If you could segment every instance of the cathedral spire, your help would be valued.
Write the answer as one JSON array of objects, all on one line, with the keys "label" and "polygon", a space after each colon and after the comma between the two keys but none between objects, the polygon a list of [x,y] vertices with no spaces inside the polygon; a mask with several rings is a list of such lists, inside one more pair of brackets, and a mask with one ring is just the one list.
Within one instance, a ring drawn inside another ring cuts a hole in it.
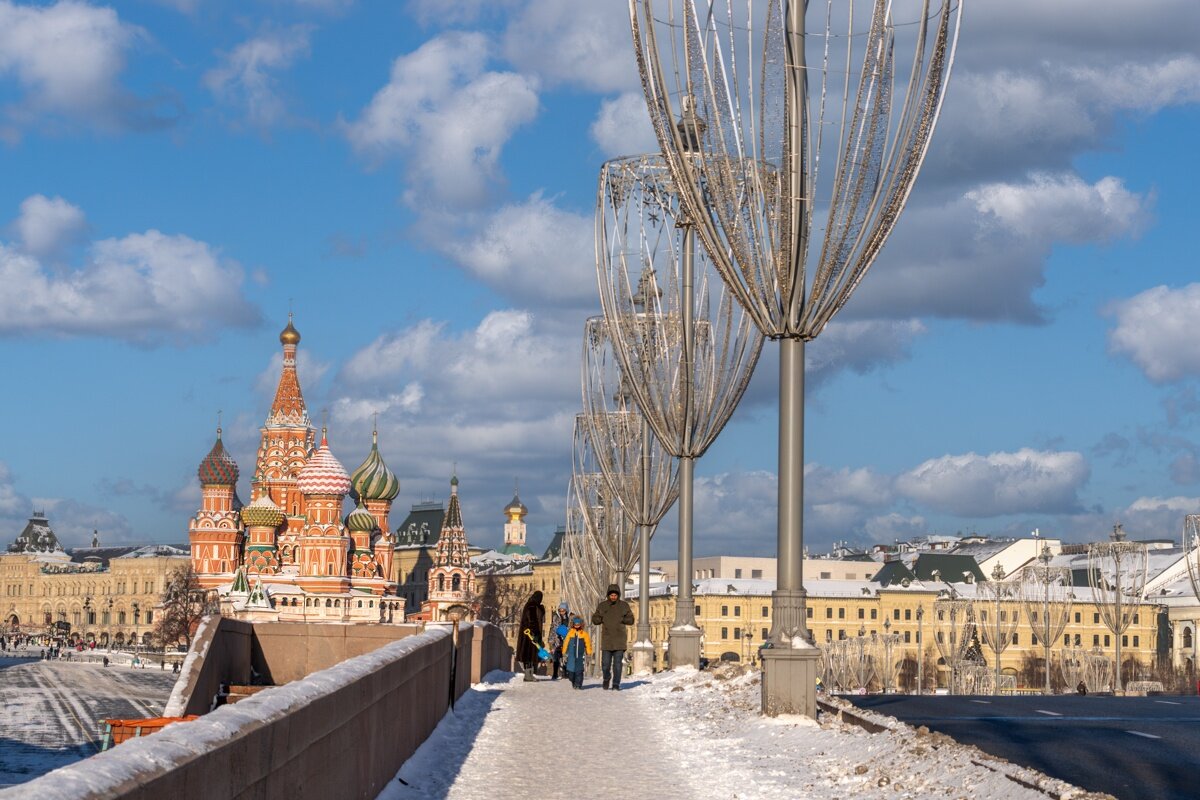
[{"label": "cathedral spire", "polygon": [[308,425],[308,415],[296,370],[296,353],[301,337],[293,322],[293,315],[289,312],[288,324],[280,334],[279,338],[283,349],[283,367],[268,419],[268,425]]}]

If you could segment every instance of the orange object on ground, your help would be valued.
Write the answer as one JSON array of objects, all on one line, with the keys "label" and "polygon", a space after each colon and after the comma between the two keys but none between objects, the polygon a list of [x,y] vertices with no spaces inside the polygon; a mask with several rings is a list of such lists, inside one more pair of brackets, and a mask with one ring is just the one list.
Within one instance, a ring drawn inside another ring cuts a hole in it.
[{"label": "orange object on ground", "polygon": [[101,749],[105,750],[134,737],[149,735],[172,723],[197,719],[197,714],[180,717],[162,717],[139,719],[104,719],[106,729]]}]

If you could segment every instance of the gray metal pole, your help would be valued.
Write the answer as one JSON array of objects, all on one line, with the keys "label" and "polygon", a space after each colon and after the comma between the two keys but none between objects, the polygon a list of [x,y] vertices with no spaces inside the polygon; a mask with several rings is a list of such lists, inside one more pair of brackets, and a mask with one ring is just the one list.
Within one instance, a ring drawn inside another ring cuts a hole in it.
[{"label": "gray metal pole", "polygon": [[[678,516],[678,587],[675,617],[669,636],[669,663],[672,668],[682,666],[699,666],[700,652],[700,632],[696,622],[692,589],[693,567],[693,508],[694,458],[691,454],[691,434],[689,429],[685,434],[683,451],[685,455],[680,458]],[[694,361],[694,262],[695,236],[693,226],[685,220],[681,222],[684,229],[681,264],[681,318],[683,338],[682,371],[680,382],[684,395],[684,419],[690,422],[692,418]]]},{"label": "gray metal pole", "polygon": [[785,338],[780,343],[778,518],[777,537],[777,589],[773,594],[773,622],[772,641],[775,648],[792,648],[794,636],[810,640],[805,617],[806,594],[803,585],[803,465],[804,439],[804,371],[805,343],[799,339]]},{"label": "gray metal pole", "polygon": [[[651,637],[649,621],[649,582],[650,540],[651,528],[647,525],[641,525],[639,533],[639,597],[636,639],[638,643],[649,643]],[[651,482],[650,439],[652,435],[647,418],[643,414],[641,426],[641,482],[642,518],[645,519],[649,514]]]}]

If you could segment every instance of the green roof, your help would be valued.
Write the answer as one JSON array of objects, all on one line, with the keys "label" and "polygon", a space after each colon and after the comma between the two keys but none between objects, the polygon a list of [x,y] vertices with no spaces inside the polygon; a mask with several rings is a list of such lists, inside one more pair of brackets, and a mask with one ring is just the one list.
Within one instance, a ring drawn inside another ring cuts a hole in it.
[{"label": "green roof", "polygon": [[394,531],[397,547],[416,546],[434,546],[440,535],[446,513],[441,502],[425,502],[413,505],[407,517]]},{"label": "green roof", "polygon": [[565,535],[565,527],[560,526],[556,531],[550,543],[539,560],[544,561],[557,561],[561,559],[561,552],[563,539]]},{"label": "green roof", "polygon": [[915,580],[915,575],[900,560],[886,562],[882,567],[871,580],[884,586],[899,584],[906,580],[910,581]]},{"label": "green roof", "polygon": [[504,555],[517,556],[535,556],[534,552],[528,547],[522,544],[506,544],[498,551]]},{"label": "green roof", "polygon": [[938,571],[942,581],[952,583],[964,582],[964,573],[971,573],[975,581],[983,582],[987,581],[987,577],[983,574],[974,558],[967,555],[959,555],[940,553],[919,553],[913,570],[918,580],[924,581],[935,580],[932,573]]}]

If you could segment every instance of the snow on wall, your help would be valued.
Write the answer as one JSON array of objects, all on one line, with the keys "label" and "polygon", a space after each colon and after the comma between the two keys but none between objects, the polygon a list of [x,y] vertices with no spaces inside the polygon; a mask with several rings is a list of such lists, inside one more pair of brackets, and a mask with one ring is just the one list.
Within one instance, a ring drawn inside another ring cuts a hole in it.
[{"label": "snow on wall", "polygon": [[372,652],[353,658],[289,684],[264,690],[233,705],[225,705],[194,721],[176,723],[151,736],[132,739],[115,748],[45,775],[18,788],[22,794],[0,793],[0,798],[35,797],[39,800],[76,800],[87,797],[111,797],[193,760],[236,739],[245,729],[269,723],[360,679],[405,656],[450,635],[446,630],[430,630],[388,644]]}]

